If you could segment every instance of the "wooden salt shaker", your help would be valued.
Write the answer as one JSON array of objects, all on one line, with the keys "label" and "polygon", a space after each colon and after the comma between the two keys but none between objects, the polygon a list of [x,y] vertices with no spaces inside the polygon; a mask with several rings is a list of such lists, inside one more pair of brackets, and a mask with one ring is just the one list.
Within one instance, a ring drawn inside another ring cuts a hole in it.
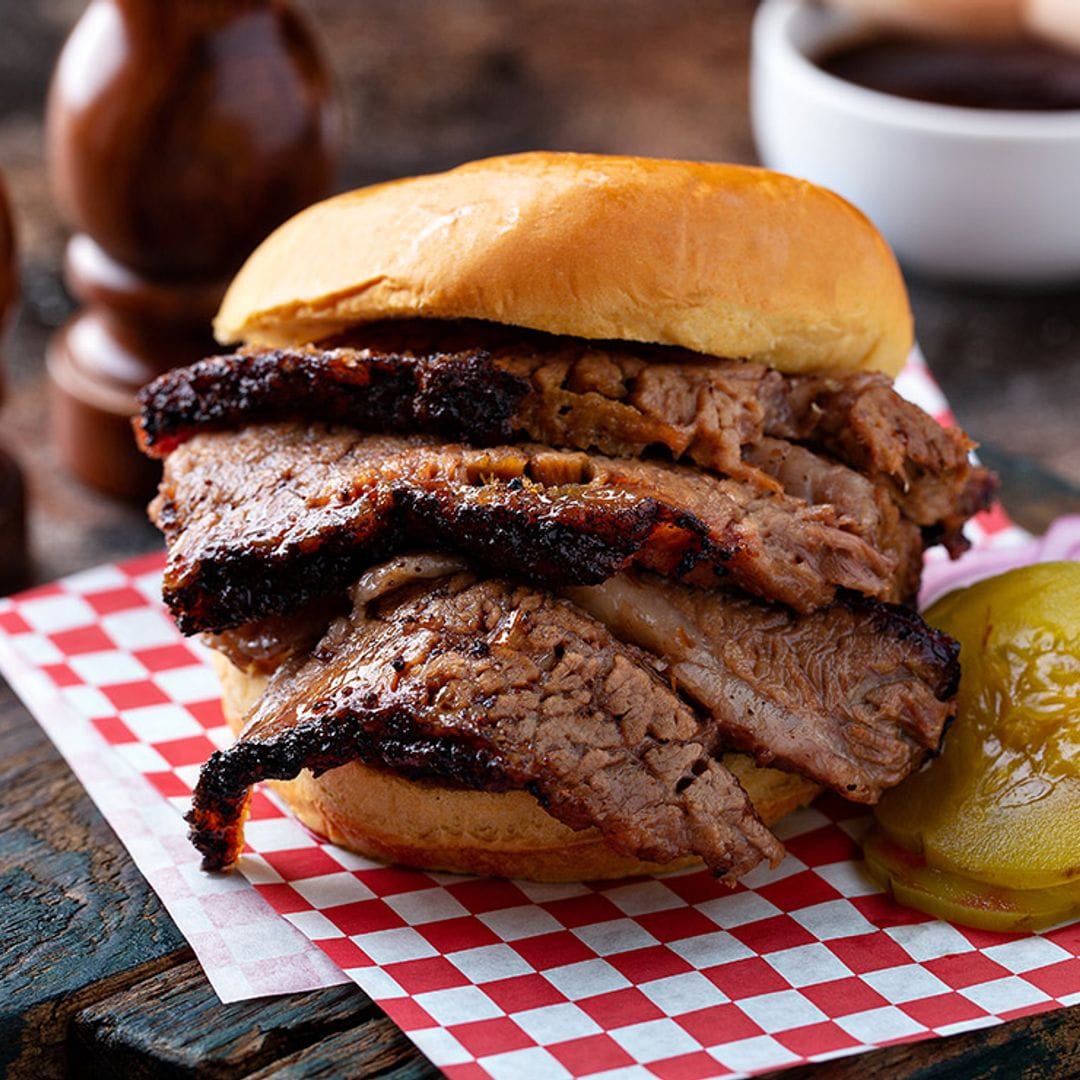
[{"label": "wooden salt shaker", "polygon": [[[26,527],[25,492],[22,474],[18,462],[0,445],[0,596],[24,586],[29,573]],[[0,338],[5,333],[18,293],[18,267],[14,231],[5,188],[0,179]],[[0,405],[4,396],[3,367],[0,363]]]},{"label": "wooden salt shaker", "polygon": [[74,233],[68,245],[65,269],[70,289],[87,306],[54,336],[48,351],[54,434],[61,458],[78,476],[99,489],[122,496],[144,497],[155,483],[158,467],[135,451],[129,422],[137,389],[163,371],[198,359],[214,350],[208,327],[228,280],[252,248],[280,222],[330,190],[341,146],[340,108],[328,72],[308,30],[284,0],[93,0],[69,36],[54,73],[47,109],[46,136],[51,178],[59,208]]}]

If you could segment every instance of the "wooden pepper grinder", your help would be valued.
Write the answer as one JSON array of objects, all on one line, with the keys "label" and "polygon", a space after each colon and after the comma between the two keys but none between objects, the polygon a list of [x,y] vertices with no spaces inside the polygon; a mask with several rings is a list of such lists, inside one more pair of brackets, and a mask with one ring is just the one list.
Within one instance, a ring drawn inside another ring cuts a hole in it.
[{"label": "wooden pepper grinder", "polygon": [[55,196],[72,235],[64,268],[70,289],[87,306],[53,337],[48,352],[54,435],[63,462],[92,486],[119,495],[143,498],[152,487],[159,469],[135,451],[128,417],[135,411],[133,392],[160,373],[208,354],[213,348],[208,326],[228,280],[255,245],[280,222],[330,191],[341,147],[340,107],[328,73],[309,31],[284,0],[92,0],[65,44],[53,76],[46,118],[47,152]]},{"label": "wooden pepper grinder", "polygon": [[[25,489],[19,465],[4,447],[0,445],[0,595],[8,594],[25,584],[29,573],[29,566],[26,531]],[[0,178],[0,339],[4,336],[18,293],[18,266],[14,230],[5,188]],[[0,363],[0,405],[4,397],[3,367]]]}]

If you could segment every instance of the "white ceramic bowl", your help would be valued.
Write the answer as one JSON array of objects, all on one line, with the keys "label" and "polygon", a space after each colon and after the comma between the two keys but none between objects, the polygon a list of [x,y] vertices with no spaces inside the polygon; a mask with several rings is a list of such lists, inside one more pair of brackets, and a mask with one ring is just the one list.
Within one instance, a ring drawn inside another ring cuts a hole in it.
[{"label": "white ceramic bowl", "polygon": [[850,200],[874,220],[907,266],[936,275],[982,282],[1041,284],[1080,280],[1080,112],[1042,113],[970,109],[919,102],[869,90],[825,73],[811,60],[867,32],[856,19],[793,0],[763,0],[754,22],[751,90],[753,127],[759,153],[766,166],[830,187]]}]

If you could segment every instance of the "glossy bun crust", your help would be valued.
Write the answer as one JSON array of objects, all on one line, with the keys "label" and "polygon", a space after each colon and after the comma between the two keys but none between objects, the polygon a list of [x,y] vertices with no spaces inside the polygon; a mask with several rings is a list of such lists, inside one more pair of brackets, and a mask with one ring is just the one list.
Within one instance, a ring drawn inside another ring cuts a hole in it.
[{"label": "glossy bun crust", "polygon": [[[554,819],[526,792],[491,793],[453,789],[429,782],[407,780],[353,761],[316,777],[306,770],[295,780],[270,783],[305,825],[346,849],[383,861],[429,869],[546,881],[594,880],[660,872],[696,864],[695,857],[660,866],[613,852],[594,829],[576,832]],[[745,755],[727,755],[723,761],[738,777],[767,825],[812,800],[821,788],[796,775],[757,767]],[[222,685],[224,716],[236,735],[240,732],[244,717],[265,688],[266,675],[244,673],[216,651],[211,658]]]},{"label": "glossy bun crust", "polygon": [[724,357],[753,359],[787,372],[822,369],[899,371],[912,344],[912,320],[902,276],[888,246],[867,218],[841,198],[813,184],[757,168],[617,156],[530,153],[473,162],[451,171],[363,188],[312,206],[281,226],[257,249],[233,281],[214,324],[218,340],[279,347],[318,341],[362,323],[392,318],[478,319],[582,338],[653,342]]}]

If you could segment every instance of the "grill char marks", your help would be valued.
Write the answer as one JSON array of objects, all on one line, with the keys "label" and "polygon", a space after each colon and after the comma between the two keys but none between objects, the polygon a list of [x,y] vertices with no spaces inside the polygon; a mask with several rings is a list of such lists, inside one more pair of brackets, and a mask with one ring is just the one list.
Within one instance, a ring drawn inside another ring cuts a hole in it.
[{"label": "grill char marks", "polygon": [[758,819],[737,780],[715,759],[716,735],[659,677],[652,661],[633,647],[617,643],[602,626],[569,604],[523,586],[461,574],[357,604],[351,616],[334,623],[308,660],[292,659],[277,671],[234,748],[214,754],[201,773],[191,814],[192,836],[209,870],[231,865],[241,849],[243,813],[250,785],[260,779],[289,779],[306,767],[316,772],[356,759],[410,775],[494,790],[528,788],[551,815],[576,829],[596,826],[616,851],[661,863],[689,854],[699,855],[714,871],[732,882],[764,858],[776,862],[783,849]]},{"label": "grill char marks", "polygon": [[839,586],[875,596],[890,596],[896,564],[853,533],[831,506],[808,506],[796,498],[667,463],[612,459],[527,445],[480,450],[437,444],[422,437],[363,436],[354,430],[285,423],[249,426],[240,432],[199,435],[171,453],[151,514],[170,540],[164,595],[183,631],[218,631],[288,610],[344,587],[368,565],[393,552],[416,547],[458,550],[495,569],[551,585],[594,584],[631,565],[706,586],[727,579],[756,595],[776,599],[804,612],[829,604]]},{"label": "grill char marks", "polygon": [[801,616],[787,610],[716,591],[692,589],[652,577],[620,575],[601,585],[568,590],[566,594],[620,637],[663,658],[672,682],[713,717],[721,742],[752,754],[758,763],[795,771],[856,801],[872,803],[921,764],[927,753],[936,751],[953,708],[959,670],[956,643],[908,610],[848,595],[831,608]]},{"label": "grill char marks", "polygon": [[593,449],[609,455],[636,457],[658,448],[708,469],[774,488],[758,459],[764,438],[792,440],[823,452],[881,484],[909,520],[941,537],[955,551],[962,550],[962,521],[987,505],[995,489],[989,473],[968,464],[969,441],[958,429],[944,429],[919,408],[900,398],[884,376],[873,374],[784,376],[759,364],[697,356],[677,350],[615,343],[595,344],[468,324],[443,329],[393,323],[354,332],[356,346],[324,351],[243,351],[168,373],[142,392],[138,436],[146,452],[162,456],[198,431],[234,427],[250,421],[310,418],[346,423],[377,431],[423,431],[480,445],[526,438],[558,448]]}]

